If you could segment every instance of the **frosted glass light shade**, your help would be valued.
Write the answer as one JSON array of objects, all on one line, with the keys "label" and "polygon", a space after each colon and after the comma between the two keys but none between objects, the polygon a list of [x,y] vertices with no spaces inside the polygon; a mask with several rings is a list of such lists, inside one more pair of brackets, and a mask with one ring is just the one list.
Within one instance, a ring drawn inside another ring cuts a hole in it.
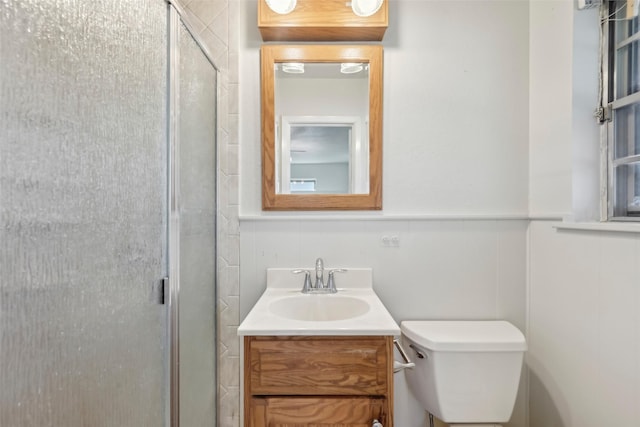
[{"label": "frosted glass light shade", "polygon": [[287,14],[291,12],[295,9],[298,0],[265,0],[269,8],[274,12],[280,14]]},{"label": "frosted glass light shade", "polygon": [[282,66],[282,71],[286,73],[296,74],[300,74],[304,73],[304,63],[283,63]]},{"label": "frosted glass light shade", "polygon": [[352,0],[351,4],[353,12],[358,16],[365,17],[371,16],[379,10],[382,5],[384,0]]},{"label": "frosted glass light shade", "polygon": [[364,69],[364,64],[360,63],[342,63],[340,69],[341,73],[346,74],[354,74],[360,72]]}]

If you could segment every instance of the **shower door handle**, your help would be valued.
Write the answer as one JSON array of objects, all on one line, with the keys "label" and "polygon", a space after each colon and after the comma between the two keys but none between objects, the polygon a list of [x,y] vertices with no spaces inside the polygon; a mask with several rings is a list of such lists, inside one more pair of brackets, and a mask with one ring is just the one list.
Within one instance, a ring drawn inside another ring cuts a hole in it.
[{"label": "shower door handle", "polygon": [[164,305],[167,303],[167,295],[168,297],[170,291],[169,286],[169,277],[167,276],[163,277],[160,281],[159,292],[159,296],[158,300],[159,304]]}]

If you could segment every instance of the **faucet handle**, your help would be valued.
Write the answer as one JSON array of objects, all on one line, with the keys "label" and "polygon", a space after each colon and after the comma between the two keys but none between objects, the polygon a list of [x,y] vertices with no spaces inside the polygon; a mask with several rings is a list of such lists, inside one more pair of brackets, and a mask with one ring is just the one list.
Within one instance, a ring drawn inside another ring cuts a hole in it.
[{"label": "faucet handle", "polygon": [[330,293],[337,293],[337,289],[335,285],[334,273],[345,273],[348,271],[345,269],[331,269],[328,274],[327,285],[326,287],[328,288]]},{"label": "faucet handle", "polygon": [[300,269],[301,270],[292,270],[293,275],[294,274],[298,274],[305,273],[305,275],[303,287],[301,292],[304,293],[308,293],[310,290],[312,286],[311,285],[310,273],[308,270],[304,270]]}]

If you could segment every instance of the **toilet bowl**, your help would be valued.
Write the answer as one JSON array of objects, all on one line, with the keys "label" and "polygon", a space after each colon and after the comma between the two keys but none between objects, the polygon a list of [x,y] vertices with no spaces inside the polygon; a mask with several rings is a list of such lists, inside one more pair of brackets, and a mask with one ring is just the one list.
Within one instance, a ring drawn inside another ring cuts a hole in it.
[{"label": "toilet bowl", "polygon": [[524,353],[527,348],[524,336],[516,327],[505,321],[402,321],[401,325],[402,343],[416,367],[405,371],[407,382],[412,393],[428,412],[452,426],[462,425],[466,427],[495,426],[509,421],[517,394]]}]

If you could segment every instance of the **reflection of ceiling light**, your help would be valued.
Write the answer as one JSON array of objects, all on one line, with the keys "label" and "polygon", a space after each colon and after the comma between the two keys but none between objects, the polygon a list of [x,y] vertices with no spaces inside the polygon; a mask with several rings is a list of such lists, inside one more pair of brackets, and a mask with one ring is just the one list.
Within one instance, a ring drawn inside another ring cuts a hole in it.
[{"label": "reflection of ceiling light", "polygon": [[382,5],[384,0],[352,0],[351,4],[353,12],[358,16],[365,17],[370,16],[374,14],[379,10]]},{"label": "reflection of ceiling light", "polygon": [[298,74],[304,73],[304,63],[282,63],[282,71],[287,73]]},{"label": "reflection of ceiling light", "polygon": [[287,14],[293,11],[296,6],[297,0],[265,0],[269,8],[274,12],[280,14]]},{"label": "reflection of ceiling light", "polygon": [[364,69],[364,65],[361,63],[342,63],[340,69],[341,73],[346,74],[352,74],[360,72]]}]

